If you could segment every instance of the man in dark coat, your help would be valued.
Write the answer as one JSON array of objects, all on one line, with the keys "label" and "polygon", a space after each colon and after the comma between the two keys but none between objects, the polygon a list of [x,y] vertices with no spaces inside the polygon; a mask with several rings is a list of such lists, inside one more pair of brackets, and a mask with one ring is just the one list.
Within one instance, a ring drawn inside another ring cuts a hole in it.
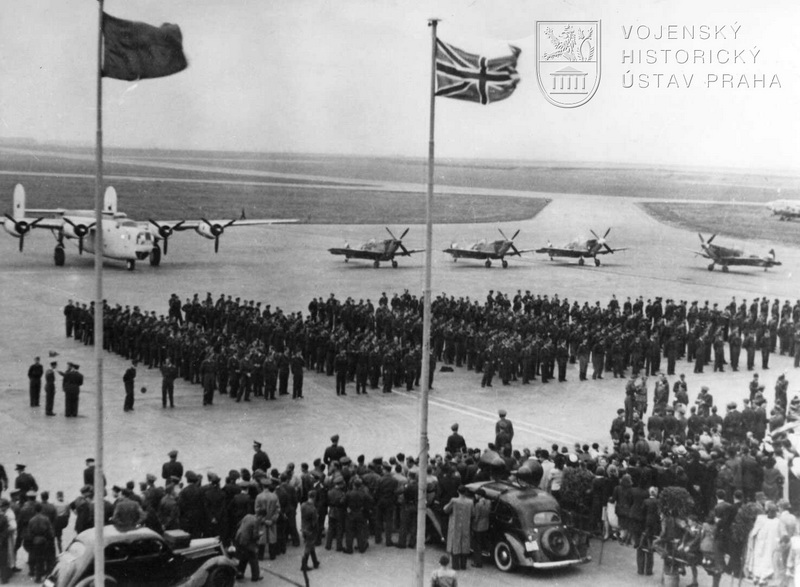
[{"label": "man in dark coat", "polygon": [[253,471],[260,470],[268,473],[271,467],[271,462],[267,454],[261,449],[262,445],[260,442],[254,440],[253,445],[254,452],[251,470]]},{"label": "man in dark coat", "polygon": [[123,380],[125,393],[124,408],[124,412],[134,411],[134,401],[135,399],[134,390],[136,374],[136,368],[137,362],[135,359],[125,372],[123,376]]},{"label": "man in dark coat", "polygon": [[40,357],[36,356],[34,360],[34,363],[30,366],[28,371],[30,407],[38,407],[40,402],[40,398],[42,379],[44,373],[44,369],[40,362]]},{"label": "man in dark coat", "polygon": [[459,427],[458,423],[456,423],[451,426],[452,434],[448,437],[445,451],[453,455],[460,452],[466,451],[467,447],[464,437],[458,433]]},{"label": "man in dark coat", "polygon": [[29,574],[34,577],[35,583],[40,583],[47,571],[48,554],[54,543],[55,535],[52,523],[42,512],[42,504],[37,502],[33,504],[34,514],[27,524],[25,540],[25,547],[29,554]]},{"label": "man in dark coat", "polygon": [[66,372],[59,372],[62,376],[62,388],[65,394],[65,417],[78,417],[80,387],[83,383],[84,379],[83,375],[79,371],[79,365],[72,363],[68,363]]},{"label": "man in dark coat", "polygon": [[162,376],[162,407],[166,409],[168,400],[170,408],[174,408],[174,382],[178,375],[178,369],[173,364],[170,358],[168,356],[160,369]]},{"label": "man in dark coat", "polygon": [[331,446],[327,447],[324,453],[323,462],[327,467],[333,462],[338,462],[342,457],[346,456],[346,452],[344,448],[338,444],[340,435],[336,434],[331,437]]},{"label": "man in dark coat", "polygon": [[201,538],[206,518],[202,491],[198,484],[198,476],[192,471],[187,471],[186,476],[187,485],[181,490],[178,496],[178,505],[180,513],[180,525],[181,529],[189,533],[192,539]]},{"label": "man in dark coat", "polygon": [[301,527],[304,544],[304,552],[301,561],[301,571],[306,571],[310,570],[308,566],[309,556],[313,564],[313,568],[316,569],[320,566],[316,553],[315,548],[319,527],[318,513],[315,504],[316,494],[316,490],[311,490],[307,499],[301,506]]},{"label": "man in dark coat", "polygon": [[45,408],[45,414],[48,416],[54,416],[55,414],[53,411],[54,407],[55,391],[55,380],[57,361],[50,362],[50,367],[45,372],[45,399],[46,403]]},{"label": "man in dark coat", "polygon": [[162,477],[167,483],[172,482],[173,477],[180,481],[183,475],[183,465],[177,460],[178,452],[177,450],[171,450],[168,454],[170,460],[162,465]]}]

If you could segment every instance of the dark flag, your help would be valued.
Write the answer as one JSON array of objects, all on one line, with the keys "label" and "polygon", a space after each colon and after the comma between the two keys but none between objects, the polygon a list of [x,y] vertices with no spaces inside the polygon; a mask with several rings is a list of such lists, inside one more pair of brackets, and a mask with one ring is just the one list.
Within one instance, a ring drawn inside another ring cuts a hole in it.
[{"label": "dark flag", "polygon": [[183,52],[181,31],[177,25],[166,23],[156,27],[145,23],[122,20],[103,13],[104,54],[102,76],[130,81],[168,76],[181,71],[187,67],[187,61]]},{"label": "dark flag", "polygon": [[518,47],[510,46],[512,54],[507,56],[489,59],[483,56],[471,54],[437,39],[436,72],[436,95],[486,104],[506,99],[512,94],[520,80],[516,67],[518,56],[522,53]]}]

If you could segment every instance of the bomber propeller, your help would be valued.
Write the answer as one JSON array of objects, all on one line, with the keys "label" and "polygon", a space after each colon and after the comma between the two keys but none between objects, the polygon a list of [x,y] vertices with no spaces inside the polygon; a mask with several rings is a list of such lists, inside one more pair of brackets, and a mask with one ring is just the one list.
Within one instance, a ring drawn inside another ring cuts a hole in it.
[{"label": "bomber propeller", "polygon": [[211,233],[214,237],[214,243],[215,241],[214,249],[217,254],[219,247],[219,237],[224,233],[224,229],[234,224],[237,219],[230,220],[230,221],[224,224],[212,223],[208,220],[204,218],[201,218],[202,221],[207,224]]},{"label": "bomber propeller", "polygon": [[83,254],[83,242],[84,238],[88,233],[91,228],[97,223],[93,222],[88,225],[82,224],[77,224],[68,218],[64,216],[64,221],[73,227],[74,232],[76,236],[79,240],[79,254]]},{"label": "bomber propeller", "polygon": [[182,230],[181,227],[186,221],[182,220],[173,226],[165,225],[159,225],[154,219],[149,219],[149,222],[155,226],[158,230],[159,236],[164,242],[164,255],[166,256],[168,249],[168,240],[170,236],[172,236],[173,232]]},{"label": "bomber propeller", "polygon": [[5,213],[5,217],[14,223],[14,229],[19,235],[19,249],[22,253],[24,246],[24,236],[41,221],[45,219],[39,218],[30,223],[24,220],[17,220]]}]

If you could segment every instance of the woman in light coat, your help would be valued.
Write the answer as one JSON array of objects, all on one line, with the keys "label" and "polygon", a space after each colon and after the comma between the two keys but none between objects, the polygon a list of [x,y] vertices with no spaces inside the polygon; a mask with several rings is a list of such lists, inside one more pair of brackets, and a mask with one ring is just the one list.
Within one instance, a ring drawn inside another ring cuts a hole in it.
[{"label": "woman in light coat", "polygon": [[454,570],[466,569],[466,562],[471,550],[471,524],[473,509],[473,501],[466,496],[466,487],[462,485],[458,487],[458,496],[451,499],[449,503],[444,507],[444,512],[449,514],[447,545],[447,551],[452,557],[452,566]]}]

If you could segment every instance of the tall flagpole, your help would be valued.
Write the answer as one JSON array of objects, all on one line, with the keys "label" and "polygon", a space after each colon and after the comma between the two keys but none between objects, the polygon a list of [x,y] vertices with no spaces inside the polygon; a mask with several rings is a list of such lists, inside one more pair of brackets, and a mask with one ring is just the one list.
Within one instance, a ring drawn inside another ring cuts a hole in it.
[{"label": "tall flagpole", "polygon": [[428,425],[428,400],[430,384],[431,281],[432,239],[432,214],[434,175],[434,134],[437,37],[436,32],[439,19],[432,18],[427,22],[431,28],[432,49],[431,62],[430,105],[427,195],[426,202],[426,224],[425,273],[423,310],[422,383],[422,394],[420,399],[419,416],[420,435],[418,496],[415,572],[415,586],[423,587],[425,582],[424,571],[427,502],[427,473],[429,444],[427,431]]},{"label": "tall flagpole", "polygon": [[99,13],[98,28],[97,79],[96,170],[94,204],[95,211],[94,242],[94,261],[96,290],[94,308],[94,327],[93,332],[95,357],[96,401],[96,435],[94,485],[94,535],[95,539],[94,556],[94,586],[105,585],[104,574],[104,545],[105,489],[103,463],[103,326],[104,311],[102,287],[103,261],[102,189],[103,184],[102,111],[103,0],[98,0]]}]

